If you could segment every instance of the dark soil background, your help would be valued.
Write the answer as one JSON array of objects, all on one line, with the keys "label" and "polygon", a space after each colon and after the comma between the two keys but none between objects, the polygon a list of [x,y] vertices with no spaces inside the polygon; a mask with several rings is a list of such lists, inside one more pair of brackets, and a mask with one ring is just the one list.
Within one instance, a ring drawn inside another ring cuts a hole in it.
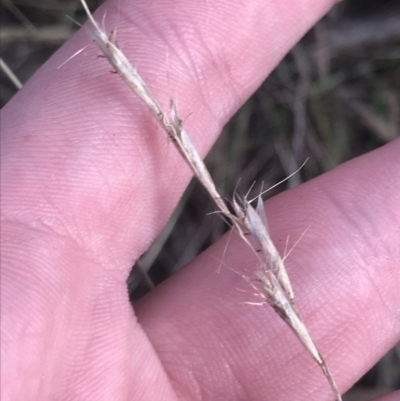
[{"label": "dark soil background", "polygon": [[[339,4],[302,39],[251,98],[230,121],[207,158],[207,163],[222,194],[231,194],[240,180],[239,191],[244,192],[255,180],[267,187],[281,180],[296,169],[308,156],[309,160],[300,173],[273,191],[269,196],[317,176],[350,159],[383,145],[400,135],[400,2],[396,0],[345,0]],[[86,18],[78,0],[0,0],[1,42],[0,103],[3,107],[23,83],[77,30],[77,25],[65,16],[83,23]],[[221,220],[205,215],[214,210],[214,206],[196,181],[192,181],[170,221],[151,248],[134,267],[127,283],[132,301],[136,300],[160,282],[182,267],[222,235],[228,229]],[[343,397],[347,401],[367,401],[378,395],[400,388],[400,346],[396,346]],[[91,0],[87,2],[93,10],[103,1]]]}]

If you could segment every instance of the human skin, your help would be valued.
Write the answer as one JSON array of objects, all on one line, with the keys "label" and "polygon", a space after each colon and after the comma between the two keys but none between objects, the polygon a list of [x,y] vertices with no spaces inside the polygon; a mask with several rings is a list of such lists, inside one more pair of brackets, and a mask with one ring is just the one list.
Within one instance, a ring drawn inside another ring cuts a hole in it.
[{"label": "human skin", "polygon": [[[127,295],[126,279],[134,262],[148,248],[170,216],[192,175],[149,113],[111,70],[84,29],[50,59],[1,112],[1,217],[1,383],[1,400],[214,400],[334,400],[323,374],[288,329],[269,307],[244,305],[252,299],[251,290],[236,271],[248,272],[255,261],[244,245],[233,235],[218,272],[227,237],[220,240],[179,273],[166,281],[132,308]],[[302,315],[343,392],[347,389],[400,338],[400,157],[399,139],[371,153],[347,163],[318,178],[268,201],[266,207],[272,238],[282,252],[287,237],[298,238],[307,231],[286,262]],[[100,21],[107,9],[106,26],[117,29],[118,43],[163,105],[173,96],[181,116],[189,116],[184,122],[201,154],[205,155],[229,118],[251,94],[302,35],[335,3],[327,0],[189,2],[185,0],[131,1],[107,2],[96,15]],[[88,48],[59,68],[71,55],[88,44]]]},{"label": "human skin", "polygon": [[398,401],[400,398],[400,391],[396,391],[388,395],[381,397],[375,401]]}]

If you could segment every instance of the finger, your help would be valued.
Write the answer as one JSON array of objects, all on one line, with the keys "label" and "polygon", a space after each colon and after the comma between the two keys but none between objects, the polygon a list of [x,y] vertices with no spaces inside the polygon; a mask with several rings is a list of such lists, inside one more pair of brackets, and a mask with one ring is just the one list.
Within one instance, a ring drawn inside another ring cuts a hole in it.
[{"label": "finger", "polygon": [[400,391],[396,391],[392,393],[384,396],[374,400],[375,401],[398,401],[400,398]]},{"label": "finger", "polygon": [[[400,139],[381,149],[347,163],[308,183],[274,198],[266,203],[272,237],[282,253],[288,235],[293,243],[305,233],[286,261],[301,314],[325,357],[328,365],[343,392],[347,389],[390,348],[400,339],[400,204],[397,197],[400,192]],[[273,400],[332,400],[333,396],[322,373],[291,332],[269,307],[245,306],[245,302],[254,301],[253,291],[237,272],[253,277],[255,260],[240,240],[232,236],[226,253],[226,238],[214,245],[189,266],[163,284],[137,305],[136,311],[140,322],[150,338],[178,392],[183,398],[211,400],[242,399]],[[224,267],[217,273],[221,262]]]},{"label": "finger", "polygon": [[[150,115],[117,76],[111,73],[106,60],[96,58],[99,53],[87,30],[82,30],[56,54],[14,98],[4,109],[2,125],[4,164],[3,183],[7,196],[2,207],[6,218],[38,222],[61,235],[72,237],[76,243],[94,253],[104,266],[123,268],[125,275],[133,262],[148,246],[165,223],[192,175]],[[304,0],[287,3],[256,1],[189,2],[164,0],[149,7],[147,1],[116,1],[107,3],[96,15],[101,21],[107,11],[105,21],[109,29],[116,29],[117,41],[163,105],[168,105],[170,97],[174,97],[181,117],[190,116],[185,122],[200,151],[204,156],[229,117],[256,88],[287,51],[333,4],[333,0],[320,1]],[[86,50],[64,64],[67,59],[85,46]]]}]

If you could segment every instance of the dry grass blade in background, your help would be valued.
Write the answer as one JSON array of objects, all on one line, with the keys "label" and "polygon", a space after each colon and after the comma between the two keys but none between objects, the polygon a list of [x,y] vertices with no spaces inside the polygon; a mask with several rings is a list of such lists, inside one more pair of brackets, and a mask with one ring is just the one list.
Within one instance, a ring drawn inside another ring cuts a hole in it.
[{"label": "dry grass blade in background", "polygon": [[[323,371],[338,401],[342,400],[339,390],[306,326],[299,315],[295,302],[293,291],[283,262],[268,233],[262,200],[259,195],[257,207],[253,207],[247,199],[239,199],[235,194],[232,203],[235,214],[231,213],[227,205],[217,190],[212,178],[178,115],[175,105],[172,100],[170,109],[168,113],[163,110],[145,83],[116,44],[113,32],[110,36],[98,24],[90,12],[85,1],[81,0],[83,6],[93,26],[93,37],[107,59],[126,83],[148,107],[161,126],[166,132],[171,140],[195,175],[213,199],[224,218],[228,220],[243,240],[251,249],[258,258],[259,269],[256,280],[247,279],[262,297],[264,303],[271,305],[277,313],[291,328]],[[258,254],[253,246],[245,236],[251,233],[262,253]]]}]

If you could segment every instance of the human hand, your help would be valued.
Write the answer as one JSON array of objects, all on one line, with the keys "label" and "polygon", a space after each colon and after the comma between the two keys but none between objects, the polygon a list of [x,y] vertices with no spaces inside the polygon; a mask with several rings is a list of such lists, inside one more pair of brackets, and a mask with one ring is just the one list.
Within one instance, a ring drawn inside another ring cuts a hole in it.
[{"label": "human hand", "polygon": [[[7,400],[171,400],[180,399],[329,400],[333,397],[324,377],[290,331],[269,308],[243,306],[246,297],[236,289],[245,285],[240,277],[232,271],[248,268],[252,261],[245,247],[232,236],[230,250],[224,257],[224,264],[232,268],[216,272],[227,239],[222,239],[181,272],[166,282],[131,309],[125,282],[132,264],[149,246],[167,220],[189,180],[190,172],[148,113],[103,60],[97,60],[98,50],[94,45],[58,69],[71,54],[91,42],[87,32],[81,31],[37,73],[2,111],[2,234],[1,238],[2,356],[2,399]],[[312,225],[287,262],[302,313],[341,389],[345,390],[400,338],[399,262],[400,253],[399,140],[379,150],[344,165],[319,178],[270,200],[266,205],[273,240],[282,249],[286,236],[299,237],[307,226]],[[177,101],[181,115],[192,114],[185,125],[204,155],[229,117],[256,88],[288,50],[330,7],[333,1],[241,2],[192,3],[165,0],[151,3],[144,1],[107,3],[107,26],[117,26],[118,42],[160,99],[167,104],[171,95]],[[101,20],[104,10],[96,15]]]}]

